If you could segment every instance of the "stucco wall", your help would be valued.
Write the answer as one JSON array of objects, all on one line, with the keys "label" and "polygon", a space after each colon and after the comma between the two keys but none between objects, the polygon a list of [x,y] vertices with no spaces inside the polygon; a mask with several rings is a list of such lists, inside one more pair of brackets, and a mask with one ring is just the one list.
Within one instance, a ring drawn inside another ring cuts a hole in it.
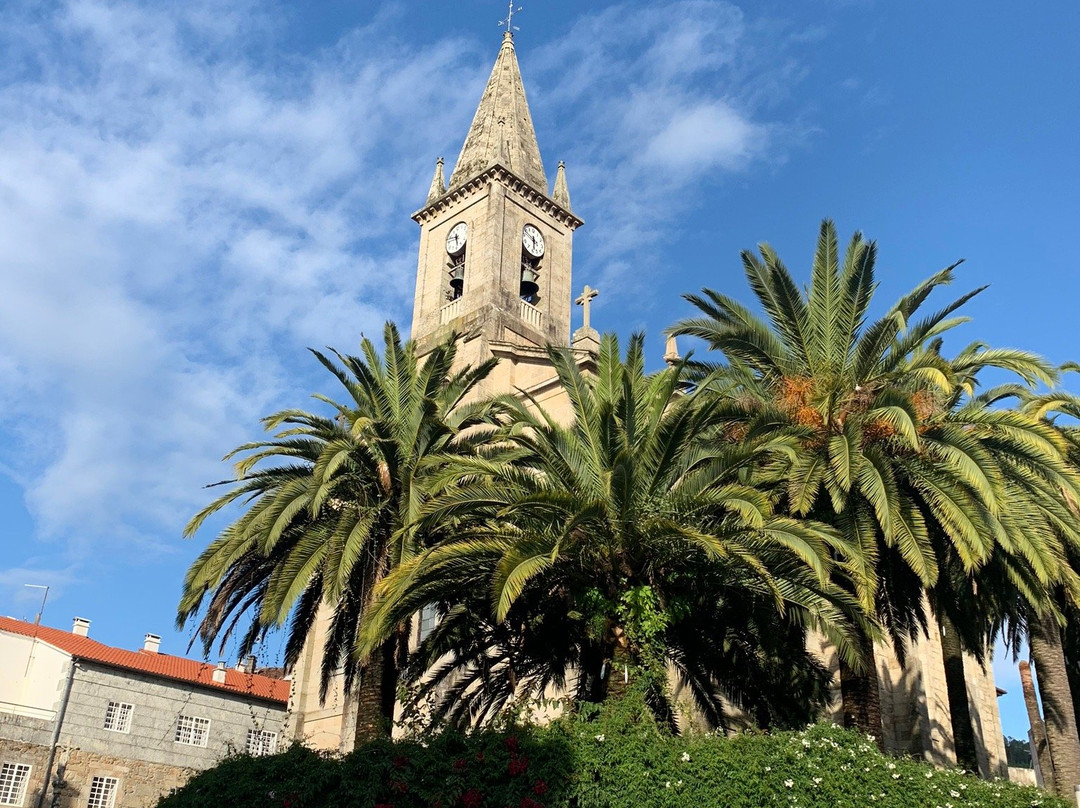
[{"label": "stucco wall", "polygon": [[68,655],[34,638],[0,632],[0,714],[11,713],[49,720],[53,718],[61,694],[68,661]]}]

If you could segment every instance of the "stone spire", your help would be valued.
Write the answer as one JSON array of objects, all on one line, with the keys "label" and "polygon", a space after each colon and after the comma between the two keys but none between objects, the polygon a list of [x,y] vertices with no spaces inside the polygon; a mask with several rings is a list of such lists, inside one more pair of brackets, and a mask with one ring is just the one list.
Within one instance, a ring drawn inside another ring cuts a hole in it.
[{"label": "stone spire", "polygon": [[505,32],[500,50],[449,183],[451,189],[458,186],[497,163],[501,164],[537,190],[543,192],[548,186],[518,64],[511,32]]},{"label": "stone spire", "polygon": [[557,173],[551,198],[566,210],[571,211],[570,197],[565,174],[565,166],[563,161],[559,161],[558,166]]},{"label": "stone spire", "polygon": [[444,177],[444,161],[442,157],[438,157],[435,170],[427,198],[427,202],[429,203],[445,194],[447,190]]}]

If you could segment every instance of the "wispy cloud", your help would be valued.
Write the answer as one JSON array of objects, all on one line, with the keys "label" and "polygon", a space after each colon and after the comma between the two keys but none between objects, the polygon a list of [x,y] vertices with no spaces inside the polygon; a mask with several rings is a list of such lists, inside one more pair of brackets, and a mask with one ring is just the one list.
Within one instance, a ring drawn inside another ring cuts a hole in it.
[{"label": "wispy cloud", "polygon": [[42,537],[60,537],[76,556],[111,541],[147,543],[155,536],[174,536],[203,494],[199,487],[223,474],[216,459],[250,434],[258,416],[296,392],[296,376],[306,373],[302,345],[348,345],[389,317],[405,320],[413,282],[412,225],[404,214],[424,193],[431,147],[456,111],[440,107],[432,74],[467,85],[481,80],[474,54],[449,42],[408,52],[378,27],[356,30],[327,52],[278,66],[257,57],[276,24],[272,12],[236,4],[225,12],[210,2],[179,6],[78,0],[43,13],[28,4],[0,36],[0,130],[0,396],[4,439],[0,460],[27,490],[27,501]]},{"label": "wispy cloud", "polygon": [[[328,344],[348,348],[388,317],[407,323],[413,286],[415,229],[407,216],[423,198],[435,154],[455,154],[494,54],[494,44],[452,40],[408,48],[379,18],[313,55],[276,49],[284,18],[255,0],[174,4],[111,0],[72,0],[45,8],[28,1],[13,7],[0,34],[0,439],[0,468],[24,487],[39,536],[67,549],[63,570],[110,545],[162,548],[205,497],[200,486],[223,476],[218,457],[252,435],[257,418],[277,406],[297,404],[322,379],[301,348]],[[798,133],[766,111],[796,70],[788,59],[765,64],[751,45],[752,24],[729,2],[692,2],[612,8],[581,18],[565,36],[522,52],[526,78],[549,160],[568,159],[575,204],[593,213],[589,273],[634,277],[617,248],[630,236],[655,245],[693,187],[781,157]],[[33,549],[7,563],[34,568]]]},{"label": "wispy cloud", "polygon": [[[590,223],[590,273],[602,283],[617,283],[626,291],[650,279],[639,269],[644,263],[657,264],[655,250],[667,238],[677,237],[678,218],[707,187],[759,164],[777,164],[806,133],[801,126],[771,117],[769,110],[788,95],[799,77],[799,66],[785,53],[792,43],[805,39],[806,31],[772,31],[763,38],[765,23],[751,20],[734,4],[709,0],[686,0],[677,3],[613,6],[579,19],[565,36],[541,49],[527,67],[537,68],[541,86],[540,115],[552,122],[569,168],[575,202],[581,209],[602,214]],[[761,53],[756,42],[768,40],[769,54]]]}]

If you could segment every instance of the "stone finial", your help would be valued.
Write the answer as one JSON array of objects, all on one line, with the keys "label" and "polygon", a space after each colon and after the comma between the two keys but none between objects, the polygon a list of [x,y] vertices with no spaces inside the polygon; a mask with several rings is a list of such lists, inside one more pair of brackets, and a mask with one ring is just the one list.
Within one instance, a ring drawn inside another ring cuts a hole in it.
[{"label": "stone finial", "polygon": [[566,178],[564,161],[559,161],[555,182],[552,193],[552,199],[566,210],[571,211],[570,197]]},{"label": "stone finial", "polygon": [[444,175],[444,160],[440,156],[437,160],[435,171],[429,190],[426,202],[430,203],[437,199],[447,192]]},{"label": "stone finial", "polygon": [[681,360],[675,335],[672,335],[667,337],[666,348],[663,359],[669,366],[677,364]]}]

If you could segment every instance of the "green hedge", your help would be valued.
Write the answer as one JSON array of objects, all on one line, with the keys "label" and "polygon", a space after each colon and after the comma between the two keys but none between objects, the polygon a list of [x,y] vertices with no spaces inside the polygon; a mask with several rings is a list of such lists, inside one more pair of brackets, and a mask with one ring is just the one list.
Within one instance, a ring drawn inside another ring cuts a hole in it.
[{"label": "green hedge", "polygon": [[670,737],[639,711],[626,707],[580,720],[565,720],[546,727],[461,735],[446,733],[426,741],[375,742],[341,759],[322,755],[297,746],[275,756],[259,758],[232,757],[159,802],[159,808],[203,808],[210,805],[261,808],[602,808],[755,808],[769,806],[813,808],[934,808],[1016,808],[1034,806],[1066,808],[1069,804],[1035,789],[1002,782],[986,782],[957,771],[943,771],[918,761],[885,757],[867,739],[835,727],[819,725],[800,732],[715,736]]}]

